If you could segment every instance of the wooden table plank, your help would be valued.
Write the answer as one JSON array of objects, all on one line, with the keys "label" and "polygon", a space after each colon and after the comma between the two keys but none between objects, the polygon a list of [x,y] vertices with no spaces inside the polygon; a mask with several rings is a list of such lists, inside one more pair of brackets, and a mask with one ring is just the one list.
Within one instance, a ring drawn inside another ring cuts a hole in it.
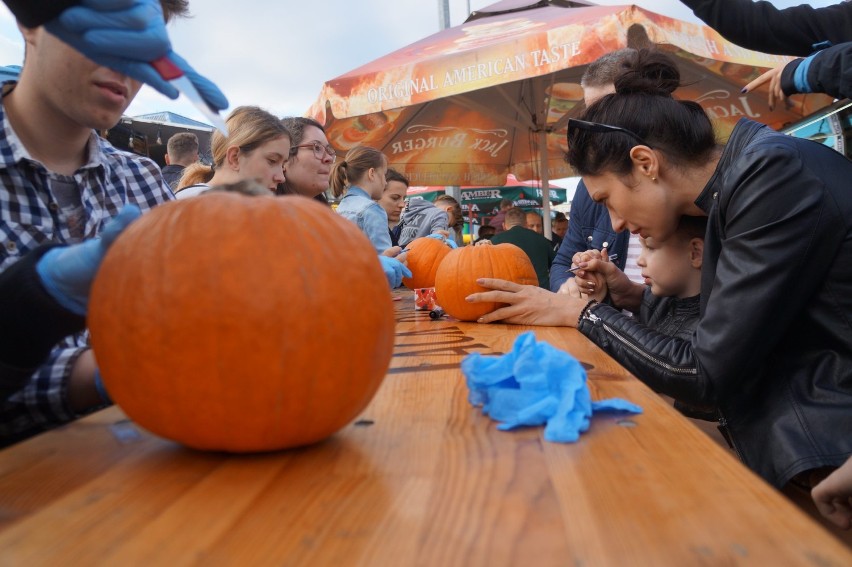
[{"label": "wooden table plank", "polygon": [[442,566],[561,565],[852,565],[851,552],[578,333],[568,329],[534,328],[537,337],[574,354],[587,367],[592,398],[622,397],[643,406],[645,413],[634,416],[594,416],[590,430],[574,445],[543,442],[541,427],[504,432],[469,404],[458,362],[470,352],[507,353],[524,327],[432,321],[406,298],[399,306],[395,354],[385,383],[360,418],[326,441],[310,447],[266,455],[236,456],[192,451],[139,430],[115,407],[0,452],[0,565],[67,565],[438,565]]}]

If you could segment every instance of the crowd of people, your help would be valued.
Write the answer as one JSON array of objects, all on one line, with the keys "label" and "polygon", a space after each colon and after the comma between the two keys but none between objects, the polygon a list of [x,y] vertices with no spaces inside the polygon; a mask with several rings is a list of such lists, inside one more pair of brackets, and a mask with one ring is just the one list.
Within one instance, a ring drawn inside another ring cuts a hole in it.
[{"label": "crowd of people", "polygon": [[[574,198],[571,219],[555,217],[553,242],[542,235],[542,216],[503,203],[489,230],[481,229],[477,246],[512,242],[526,251],[539,275],[538,287],[485,278],[468,301],[504,304],[479,321],[575,327],[657,392],[671,396],[685,414],[718,423],[731,447],[746,465],[775,487],[807,489],[822,514],[847,530],[852,520],[852,194],[847,188],[852,162],[828,147],[780,134],[747,118],[738,122],[725,146],[718,144],[710,119],[697,103],[672,97],[681,82],[678,68],[668,56],[649,49],[626,49],[606,55],[588,67],[582,81],[586,107],[580,118],[568,120],[568,161],[582,178]],[[166,56],[182,68],[214,110],[228,108],[224,95],[171,50],[164,22],[187,11],[187,0],[108,0],[95,3],[7,2],[19,21],[28,51],[19,81],[3,84],[0,102],[0,219],[0,393],[0,443],[9,444],[109,404],[84,329],[89,286],[109,244],[139,215],[162,203],[250,183],[252,192],[326,200],[329,187],[338,200],[337,213],[358,225],[373,246],[392,288],[407,274],[404,249],[413,239],[433,235],[463,246],[461,206],[452,198],[406,200],[407,180],[378,149],[360,145],[339,157],[320,123],[304,117],[279,118],[256,106],[238,106],[227,117],[228,134],[213,133],[211,167],[198,163],[198,140],[179,135],[168,143],[168,164],[163,171],[150,159],[118,151],[95,133],[114,126],[144,81],[172,98],[178,95],[147,63]],[[805,5],[782,12],[765,3],[682,0],[722,34],[744,47],[803,56],[743,87],[747,91],[769,81],[770,105],[797,92],[821,91],[837,96],[848,96],[845,32],[852,28],[852,5],[844,3],[817,10]],[[86,31],[113,28],[112,41]]]}]

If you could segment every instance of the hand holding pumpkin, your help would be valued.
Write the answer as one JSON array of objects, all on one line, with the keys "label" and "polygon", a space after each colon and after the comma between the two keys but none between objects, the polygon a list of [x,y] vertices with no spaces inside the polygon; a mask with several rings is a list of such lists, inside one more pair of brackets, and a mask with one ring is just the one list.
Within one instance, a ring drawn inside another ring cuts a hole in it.
[{"label": "hand holding pumpkin", "polygon": [[[392,258],[398,258],[403,253],[403,249],[399,246],[393,246],[385,250],[380,255]],[[400,261],[404,261],[401,258]]]},{"label": "hand holding pumpkin", "polygon": [[411,277],[412,275],[411,271],[401,262],[395,258],[379,255],[378,257],[385,275],[391,288],[395,288],[400,286],[404,277]]},{"label": "hand holding pumpkin", "polygon": [[570,295],[551,292],[535,285],[522,285],[501,279],[481,278],[475,283],[490,290],[469,295],[467,301],[473,303],[492,302],[506,305],[480,317],[477,322],[484,323],[499,321],[507,323],[546,326],[561,326],[576,327],[582,309],[588,302]]},{"label": "hand holding pumpkin", "polygon": [[450,251],[442,261],[435,275],[434,284],[438,303],[447,314],[462,321],[477,321],[484,315],[503,306],[499,303],[488,302],[472,303],[467,300],[467,296],[486,290],[478,284],[477,278],[491,278],[510,281],[520,284],[536,284],[538,280],[534,267],[525,252],[514,244],[504,243],[491,246],[467,246]]},{"label": "hand holding pumpkin", "polygon": [[424,238],[430,238],[440,240],[452,249],[454,249],[458,247],[455,241],[449,238],[449,233],[446,231],[440,231],[428,235]]},{"label": "hand holding pumpkin", "polygon": [[126,205],[116,216],[107,223],[100,237],[79,244],[54,248],[47,252],[39,261],[36,268],[45,289],[61,306],[78,315],[85,315],[87,307],[91,284],[107,250],[112,243],[127,226],[141,215],[140,209],[134,205]]}]

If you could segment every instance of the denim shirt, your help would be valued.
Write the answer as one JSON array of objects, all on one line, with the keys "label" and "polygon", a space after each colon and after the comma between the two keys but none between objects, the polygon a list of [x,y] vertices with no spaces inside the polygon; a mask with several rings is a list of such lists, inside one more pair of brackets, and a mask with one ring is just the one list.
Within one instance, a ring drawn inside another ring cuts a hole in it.
[{"label": "denim shirt", "polygon": [[365,233],[373,245],[380,254],[392,246],[388,228],[387,214],[383,208],[370,198],[366,191],[356,186],[350,186],[336,209],[337,213],[357,224],[360,230]]}]

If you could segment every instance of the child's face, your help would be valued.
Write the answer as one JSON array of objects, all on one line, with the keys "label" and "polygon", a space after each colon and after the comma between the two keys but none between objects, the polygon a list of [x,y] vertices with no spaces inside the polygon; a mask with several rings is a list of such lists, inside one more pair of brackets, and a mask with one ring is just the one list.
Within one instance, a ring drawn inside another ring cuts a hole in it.
[{"label": "child's face", "polygon": [[641,238],[642,250],[636,264],[642,268],[642,274],[646,284],[651,285],[651,292],[655,295],[661,297],[688,297],[693,295],[695,278],[700,277],[700,271],[693,266],[691,241],[675,234],[663,242],[657,242],[653,237]]},{"label": "child's face", "polygon": [[448,226],[452,227],[456,222],[453,205],[443,202],[437,205],[436,204],[437,208],[444,210],[448,215]]},{"label": "child's face", "polygon": [[383,164],[383,166],[369,170],[360,184],[364,190],[368,193],[373,200],[380,200],[387,185],[386,178],[387,166]]}]

